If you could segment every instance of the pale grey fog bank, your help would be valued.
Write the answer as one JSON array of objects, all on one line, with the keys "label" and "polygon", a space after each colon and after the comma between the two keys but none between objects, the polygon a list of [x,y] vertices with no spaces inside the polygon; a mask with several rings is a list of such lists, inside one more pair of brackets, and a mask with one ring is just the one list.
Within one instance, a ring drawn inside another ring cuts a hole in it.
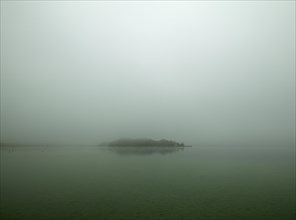
[{"label": "pale grey fog bank", "polygon": [[276,143],[279,147],[295,143],[295,1],[218,1],[176,2],[92,1],[87,2],[71,1],[1,1],[1,141],[7,143],[95,144],[121,137],[141,138],[170,139],[194,145],[241,144],[265,144]]}]

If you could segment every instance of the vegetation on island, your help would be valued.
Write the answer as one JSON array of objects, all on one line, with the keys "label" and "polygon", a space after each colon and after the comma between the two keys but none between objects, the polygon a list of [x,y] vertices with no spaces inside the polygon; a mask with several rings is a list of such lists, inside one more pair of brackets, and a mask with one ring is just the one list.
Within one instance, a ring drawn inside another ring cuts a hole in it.
[{"label": "vegetation on island", "polygon": [[180,143],[175,141],[163,139],[159,140],[147,139],[130,139],[124,138],[126,139],[120,139],[112,141],[108,143],[103,143],[99,145],[102,146],[131,146],[138,147],[144,146],[148,147],[153,146],[175,147],[184,147],[184,143]]}]

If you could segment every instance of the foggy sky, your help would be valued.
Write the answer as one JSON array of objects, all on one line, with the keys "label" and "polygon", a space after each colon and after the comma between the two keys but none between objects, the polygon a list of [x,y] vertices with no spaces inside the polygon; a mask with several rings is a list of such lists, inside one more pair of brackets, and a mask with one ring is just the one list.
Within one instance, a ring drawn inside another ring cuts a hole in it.
[{"label": "foggy sky", "polygon": [[128,137],[166,138],[191,144],[244,143],[254,142],[283,143],[294,142],[295,118],[295,1],[261,1],[159,2],[103,2],[39,1],[9,2],[1,1],[1,142],[17,142],[94,144],[115,138]]}]

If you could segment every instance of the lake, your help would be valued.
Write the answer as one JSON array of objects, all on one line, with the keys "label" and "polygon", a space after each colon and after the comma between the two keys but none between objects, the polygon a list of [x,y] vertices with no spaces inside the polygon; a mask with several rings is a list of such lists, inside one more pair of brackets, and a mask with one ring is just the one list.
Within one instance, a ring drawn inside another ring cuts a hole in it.
[{"label": "lake", "polygon": [[295,148],[273,147],[218,147],[200,147],[196,146],[180,148],[156,147],[104,147],[75,146],[71,147],[55,147],[51,148],[29,147],[1,148],[1,219],[26,220],[67,220],[83,219],[116,220],[142,220],[152,220],[156,219],[171,220],[265,220],[291,220],[295,218]]}]

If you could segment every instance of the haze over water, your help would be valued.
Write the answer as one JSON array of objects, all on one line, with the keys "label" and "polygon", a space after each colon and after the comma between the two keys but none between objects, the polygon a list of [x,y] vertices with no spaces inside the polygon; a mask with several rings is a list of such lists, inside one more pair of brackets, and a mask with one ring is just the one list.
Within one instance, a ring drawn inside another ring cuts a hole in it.
[{"label": "haze over water", "polygon": [[22,143],[50,143],[95,144],[121,137],[142,138],[167,138],[191,144],[268,143],[294,143],[295,75],[295,2],[291,1],[248,2],[244,1],[220,2],[172,2],[102,1],[82,2],[78,1],[58,2],[1,1],[1,134],[2,142]]},{"label": "haze over water", "polygon": [[[293,220],[295,216],[295,1],[86,1],[1,1],[1,219],[105,219],[158,219],[281,220]],[[193,147],[97,147],[99,143],[112,141],[120,138],[140,138],[173,140]]]}]

